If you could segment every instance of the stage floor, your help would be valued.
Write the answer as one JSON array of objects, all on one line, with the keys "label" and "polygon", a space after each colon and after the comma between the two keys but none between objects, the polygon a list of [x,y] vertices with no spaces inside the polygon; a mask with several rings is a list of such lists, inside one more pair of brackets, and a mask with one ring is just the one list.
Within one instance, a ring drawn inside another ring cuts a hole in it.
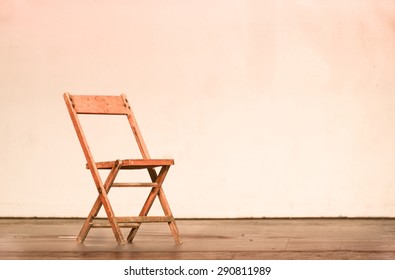
[{"label": "stage floor", "polygon": [[76,242],[76,237],[83,223],[83,219],[15,219],[5,218],[0,220],[0,259],[37,259],[41,260],[54,259],[102,259],[106,260],[117,259],[198,259],[266,259],[277,260],[298,259],[302,260],[319,259],[331,260],[346,259],[388,259],[395,260],[395,219],[248,219],[214,220],[176,220],[183,242],[180,246],[175,244],[169,229],[166,223],[152,224],[143,224],[132,244],[122,245],[117,244],[110,229],[92,229],[83,245]]}]

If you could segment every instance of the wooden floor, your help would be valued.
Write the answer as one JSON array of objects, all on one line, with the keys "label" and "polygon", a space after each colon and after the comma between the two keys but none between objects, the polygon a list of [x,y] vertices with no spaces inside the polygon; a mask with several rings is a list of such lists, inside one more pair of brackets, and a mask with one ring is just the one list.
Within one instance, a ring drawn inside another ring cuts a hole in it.
[{"label": "wooden floor", "polygon": [[175,244],[168,228],[167,224],[143,224],[133,243],[121,246],[117,245],[110,229],[92,229],[89,234],[84,244],[77,243],[75,239],[83,222],[79,219],[0,219],[0,259],[166,259],[267,259],[276,260],[299,259],[303,260],[318,259],[328,260],[333,259],[395,259],[395,219],[254,219],[232,220],[177,220],[178,226],[184,243],[180,245]]}]

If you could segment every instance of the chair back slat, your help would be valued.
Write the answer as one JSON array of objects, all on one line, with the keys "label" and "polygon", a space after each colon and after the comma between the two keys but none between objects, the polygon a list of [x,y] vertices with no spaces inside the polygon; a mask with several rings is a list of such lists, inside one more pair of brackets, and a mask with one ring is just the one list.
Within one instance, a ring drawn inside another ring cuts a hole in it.
[{"label": "chair back slat", "polygon": [[70,99],[75,110],[77,114],[99,114],[122,115],[128,115],[128,110],[127,105],[122,97],[123,96],[113,96],[91,95],[70,95]]}]

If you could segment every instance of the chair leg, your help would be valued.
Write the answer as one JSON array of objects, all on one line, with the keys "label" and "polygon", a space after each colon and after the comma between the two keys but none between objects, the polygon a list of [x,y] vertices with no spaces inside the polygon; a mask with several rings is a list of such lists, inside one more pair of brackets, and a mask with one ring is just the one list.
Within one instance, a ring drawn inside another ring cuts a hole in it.
[{"label": "chair leg", "polygon": [[[168,223],[174,239],[177,244],[181,244],[182,242],[178,230],[167,200],[162,188],[162,184],[169,170],[170,166],[163,166],[157,176],[154,169],[149,170],[150,175],[153,182],[157,182],[159,187],[152,188],[144,204],[139,216],[147,216],[149,211],[151,208],[156,197],[158,196],[163,210],[165,215],[166,216],[171,217],[172,221]],[[136,235],[141,223],[139,223],[138,227],[132,228],[128,236],[127,241],[131,243]]]},{"label": "chair leg", "polygon": [[[153,187],[155,188],[152,188],[147,198],[139,215],[140,216],[147,216],[148,213],[157,195],[159,190],[158,187]],[[141,225],[141,223],[138,223],[138,226],[131,229],[127,238],[128,243],[132,243],[133,240],[136,235],[138,230]]]},{"label": "chair leg", "polygon": [[85,221],[78,235],[77,240],[79,243],[83,243],[86,238],[88,233],[91,228],[91,224],[93,220],[97,215],[102,205],[100,198],[101,197],[98,197],[88,216],[85,220]]},{"label": "chair leg", "polygon": [[139,223],[138,226],[137,226],[133,228],[132,228],[127,237],[127,241],[128,243],[132,243],[134,238],[135,238],[136,235],[138,230],[141,225],[141,223]]},{"label": "chair leg", "polygon": [[[107,197],[107,193],[109,192],[112,185],[118,173],[121,166],[119,161],[116,162],[109,174],[103,187],[105,192],[100,193],[100,191],[98,196],[90,212],[83,225],[77,238],[78,243],[83,243],[86,238],[88,233],[92,226],[92,222],[99,212],[104,201],[105,206],[107,215],[116,239],[119,244],[125,243],[121,232],[119,227],[116,222],[114,216],[110,203]],[[98,190],[101,190],[99,187]]]},{"label": "chair leg", "polygon": [[[152,188],[147,198],[139,215],[140,216],[146,216],[148,213],[156,197],[158,192],[158,188]],[[141,225],[139,222],[137,227],[131,229],[128,235],[127,240],[131,244],[133,240],[136,235],[138,230]],[[153,168],[149,168],[148,171],[149,174],[152,182],[157,182],[158,176],[156,170]],[[163,169],[162,167],[161,172]]]},{"label": "chair leg", "polygon": [[172,219],[172,221],[168,223],[169,227],[174,239],[177,244],[182,244],[182,240],[181,240],[177,226],[172,213],[166,197],[162,188],[161,186],[158,194],[159,200],[161,204],[163,210],[166,216],[170,216]]}]

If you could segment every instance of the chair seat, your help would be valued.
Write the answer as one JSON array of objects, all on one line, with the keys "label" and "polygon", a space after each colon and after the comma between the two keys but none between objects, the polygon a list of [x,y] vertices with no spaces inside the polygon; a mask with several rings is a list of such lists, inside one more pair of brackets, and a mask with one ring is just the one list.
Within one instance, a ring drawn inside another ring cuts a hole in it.
[{"label": "chair seat", "polygon": [[[174,160],[172,159],[127,159],[123,160],[119,160],[120,165],[121,165],[120,169],[142,169],[158,167],[163,166],[169,166],[174,165]],[[111,169],[115,165],[118,160],[114,161],[112,161],[96,162],[96,167],[99,169]],[[86,168],[89,169],[88,164],[86,164]]]}]

